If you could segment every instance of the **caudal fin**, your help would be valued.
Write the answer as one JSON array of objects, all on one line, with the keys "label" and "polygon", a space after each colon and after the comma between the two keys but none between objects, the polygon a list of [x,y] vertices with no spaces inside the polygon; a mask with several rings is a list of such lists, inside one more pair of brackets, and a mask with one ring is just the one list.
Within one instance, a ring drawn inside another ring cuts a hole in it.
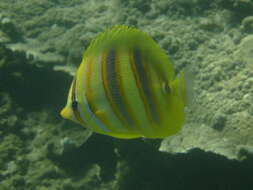
[{"label": "caudal fin", "polygon": [[193,91],[194,83],[194,76],[192,71],[188,66],[184,71],[180,72],[176,79],[173,83],[173,90],[175,91],[176,95],[180,97],[183,101],[185,106],[188,106],[193,103],[194,99],[194,89]]}]

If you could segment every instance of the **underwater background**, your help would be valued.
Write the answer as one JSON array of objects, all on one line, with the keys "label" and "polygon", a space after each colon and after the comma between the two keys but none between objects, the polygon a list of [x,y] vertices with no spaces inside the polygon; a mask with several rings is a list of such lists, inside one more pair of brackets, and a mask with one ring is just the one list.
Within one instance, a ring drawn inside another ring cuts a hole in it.
[{"label": "underwater background", "polygon": [[[253,0],[247,0],[60,0],[0,0],[0,190],[163,190],[167,189],[178,190],[191,189],[214,190],[253,190]],[[149,34],[166,52],[171,59],[177,72],[189,66],[194,73],[194,102],[187,110],[187,120],[183,129],[176,135],[160,140],[139,139],[123,140],[97,134],[92,134],[84,128],[60,117],[59,112],[64,105],[73,75],[81,61],[84,50],[95,36],[107,28],[121,24],[135,27]]]}]

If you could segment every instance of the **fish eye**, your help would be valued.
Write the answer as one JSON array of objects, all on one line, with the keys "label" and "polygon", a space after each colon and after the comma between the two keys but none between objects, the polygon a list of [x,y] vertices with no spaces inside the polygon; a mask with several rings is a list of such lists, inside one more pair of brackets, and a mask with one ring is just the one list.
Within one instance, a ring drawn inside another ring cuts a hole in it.
[{"label": "fish eye", "polygon": [[166,93],[170,93],[170,89],[169,85],[165,82],[163,82],[162,85],[163,91]]},{"label": "fish eye", "polygon": [[77,109],[78,103],[75,99],[73,102],[72,100],[72,109],[75,110]]}]

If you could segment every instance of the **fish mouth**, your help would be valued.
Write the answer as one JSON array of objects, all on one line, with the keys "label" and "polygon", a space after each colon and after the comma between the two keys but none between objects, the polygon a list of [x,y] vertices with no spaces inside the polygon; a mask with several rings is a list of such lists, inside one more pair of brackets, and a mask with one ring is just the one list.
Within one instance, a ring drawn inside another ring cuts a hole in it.
[{"label": "fish mouth", "polygon": [[71,114],[69,109],[65,107],[60,111],[60,113],[61,117],[65,119],[69,119],[69,117]]}]

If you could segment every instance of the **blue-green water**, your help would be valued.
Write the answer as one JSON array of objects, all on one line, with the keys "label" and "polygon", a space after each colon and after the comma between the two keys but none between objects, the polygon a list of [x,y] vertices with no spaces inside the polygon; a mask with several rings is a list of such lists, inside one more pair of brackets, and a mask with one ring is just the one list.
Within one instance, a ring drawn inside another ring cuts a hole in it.
[{"label": "blue-green water", "polygon": [[[92,0],[53,1],[49,0],[0,0],[0,172],[0,190],[105,190],[164,190],[170,189],[181,190],[188,189],[246,190],[253,189],[253,30],[253,2],[238,0],[160,0],[156,1],[146,0],[108,0],[104,1]],[[186,68],[190,68],[194,76],[194,101],[186,109],[187,118],[183,129],[177,135],[160,140],[139,139],[123,140],[92,133],[80,126],[59,117],[59,110],[64,106],[73,74],[81,61],[83,52],[90,42],[99,32],[118,24],[130,25],[146,32],[164,49],[172,61],[177,73]]]}]

